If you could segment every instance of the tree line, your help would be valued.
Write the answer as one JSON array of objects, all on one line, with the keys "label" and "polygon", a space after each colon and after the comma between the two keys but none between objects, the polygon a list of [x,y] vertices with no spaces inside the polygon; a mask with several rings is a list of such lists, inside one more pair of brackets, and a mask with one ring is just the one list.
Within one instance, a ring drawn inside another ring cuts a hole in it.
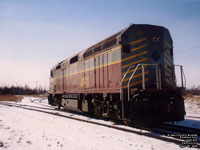
[{"label": "tree line", "polygon": [[196,87],[189,88],[191,89],[186,89],[186,94],[189,95],[200,95],[200,86],[198,87],[194,88]]},{"label": "tree line", "polygon": [[0,87],[0,95],[10,94],[13,95],[25,95],[40,94],[45,94],[47,92],[45,88],[43,88],[40,86],[37,88],[31,88],[27,85],[23,86],[4,86]]},{"label": "tree line", "polygon": [[[31,88],[27,85],[23,86],[4,86],[0,87],[0,95],[6,94],[17,95],[26,95],[39,94],[43,94],[47,93],[47,91],[44,87],[43,89],[40,85],[38,88]],[[196,95],[200,95],[200,86],[196,87],[193,87],[189,89],[186,89],[185,92],[187,94]]]}]

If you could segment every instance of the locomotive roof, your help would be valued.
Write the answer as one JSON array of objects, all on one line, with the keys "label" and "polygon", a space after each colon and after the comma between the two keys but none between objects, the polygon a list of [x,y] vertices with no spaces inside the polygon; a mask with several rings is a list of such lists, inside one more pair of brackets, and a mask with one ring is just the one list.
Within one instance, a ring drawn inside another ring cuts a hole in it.
[{"label": "locomotive roof", "polygon": [[116,33],[101,41],[93,45],[88,48],[85,49],[70,57],[69,57],[66,59],[60,62],[51,69],[54,69],[58,66],[68,62],[71,61],[69,60],[76,56],[78,56],[80,58],[85,53],[93,48],[97,47],[110,40],[116,38],[120,37],[120,36],[130,28],[132,28],[136,26],[145,27],[157,27],[161,28],[166,29],[166,28],[160,26],[145,24],[134,24],[130,25],[129,27],[127,27]]},{"label": "locomotive roof", "polygon": [[120,37],[122,33],[123,33],[130,27],[127,27],[121,30],[121,31],[116,33],[101,41],[93,45],[88,48],[87,48],[72,56],[67,58],[68,59],[65,59],[54,66],[52,69],[54,69],[58,66],[62,64],[70,61],[70,59],[76,56],[81,56],[86,52],[92,48],[96,47],[96,46],[106,42],[106,41],[110,41],[108,40],[118,37]]}]

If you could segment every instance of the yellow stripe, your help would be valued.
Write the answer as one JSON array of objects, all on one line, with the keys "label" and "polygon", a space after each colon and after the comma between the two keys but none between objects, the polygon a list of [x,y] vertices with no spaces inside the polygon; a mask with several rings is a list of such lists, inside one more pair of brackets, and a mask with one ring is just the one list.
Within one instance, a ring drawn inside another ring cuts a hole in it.
[{"label": "yellow stripe", "polygon": [[172,73],[172,69],[169,69],[168,66],[165,66],[165,68],[168,72]]},{"label": "yellow stripe", "polygon": [[[136,68],[129,70],[127,74],[128,74],[134,71],[135,69]],[[137,70],[138,70],[138,71],[142,69],[141,65]],[[121,74],[123,75],[127,72],[126,71]],[[147,66],[144,66],[145,69]]]},{"label": "yellow stripe", "polygon": [[170,56],[170,50],[168,49],[166,49],[166,51]]},{"label": "yellow stripe", "polygon": [[122,65],[122,69],[132,65],[140,63],[148,60],[147,58],[142,58],[144,59],[141,59],[137,61],[127,64],[123,66]]},{"label": "yellow stripe", "polygon": [[165,82],[166,80],[170,85],[174,85],[173,84],[169,79],[165,78]]},{"label": "yellow stripe", "polygon": [[[140,74],[134,75],[132,78],[133,79],[137,78],[143,75],[142,74],[141,72]],[[124,79],[123,82],[125,82],[129,80],[130,78],[131,77],[128,77]],[[148,71],[147,71],[143,73],[146,75],[147,73],[148,75]]]},{"label": "yellow stripe", "polygon": [[164,42],[167,46],[169,48],[173,47],[169,44],[168,43],[165,39]]},{"label": "yellow stripe", "polygon": [[172,58],[166,53],[164,53],[165,55],[171,63],[173,62]]},{"label": "yellow stripe", "polygon": [[145,38],[140,39],[135,41],[130,42],[131,45],[133,45],[140,42],[147,40],[146,36]]},{"label": "yellow stripe", "polygon": [[[93,56],[92,54],[90,58],[90,56],[87,58],[83,60],[83,61],[87,61],[94,58],[104,54],[107,53],[112,52],[110,51],[115,51],[121,49],[121,45],[120,45],[116,47],[106,51],[98,54],[99,55],[95,55]],[[72,66],[77,64],[82,61],[76,61],[78,62],[76,62],[69,65]],[[69,61],[70,60],[66,61],[69,62]],[[64,63],[66,63],[65,61]]]},{"label": "yellow stripe", "polygon": [[135,58],[142,55],[147,54],[147,51],[144,51],[142,52],[129,57],[122,59],[122,62]]},{"label": "yellow stripe", "polygon": [[85,72],[90,71],[96,69],[97,69],[108,66],[119,63],[121,63],[121,60],[117,60],[117,61],[112,62],[108,64],[106,64],[93,68],[86,70],[85,71]]},{"label": "yellow stripe", "polygon": [[143,48],[147,46],[149,44],[145,44],[143,45],[142,45],[138,47],[132,48],[131,51],[132,52]]},{"label": "yellow stripe", "polygon": [[165,57],[164,60],[170,67],[171,65]]},{"label": "yellow stripe", "polygon": [[[117,60],[119,61],[111,62],[111,63],[99,66],[98,67],[85,70],[84,70],[74,73],[66,75],[63,76],[66,77],[78,74],[85,72],[86,72],[96,69],[102,68],[106,66],[109,66],[114,64],[121,63],[121,60]],[[130,63],[130,65],[137,64],[135,63],[140,63],[147,60],[147,58],[146,58],[139,60],[132,63]],[[63,78],[61,77],[57,77],[56,79]],[[123,65],[122,69],[124,67]],[[129,65],[128,63],[127,65]]]},{"label": "yellow stripe", "polygon": [[67,75],[64,75],[64,77],[66,77],[78,74],[85,72],[86,72],[96,69],[102,68],[106,66],[109,66],[114,64],[121,63],[121,60],[117,60],[119,61],[115,61],[111,63],[103,65],[89,69],[80,71],[78,72]]},{"label": "yellow stripe", "polygon": [[[117,50],[121,48],[121,45],[118,46],[107,51],[103,52],[99,54],[94,56],[95,58],[96,56],[102,55],[106,53]],[[134,44],[147,40],[146,36],[146,37],[135,41],[136,41],[130,42],[131,45],[134,45]],[[139,49],[142,48],[148,45],[148,44],[144,44],[144,45],[142,45],[142,46],[138,47]],[[134,49],[134,48],[133,48]],[[134,50],[133,51],[134,51]]]},{"label": "yellow stripe", "polygon": [[166,76],[171,77],[171,75],[167,72],[165,72],[165,74]]},{"label": "yellow stripe", "polygon": [[[143,83],[142,82],[142,80],[138,80],[140,81],[137,81],[129,85],[129,87],[135,86],[135,85]],[[145,80],[145,82],[149,80],[147,77]],[[128,88],[128,86],[123,86],[123,88]]]},{"label": "yellow stripe", "polygon": [[[66,75],[63,76],[66,77],[74,75],[85,72],[90,71],[92,70],[101,68],[107,66],[119,63],[121,63],[121,60],[117,60],[117,61],[112,62],[108,64],[106,64],[93,68],[85,70],[84,70],[74,73]],[[112,51],[118,50],[122,47],[121,46],[117,46],[117,47],[111,49],[105,52],[99,53],[101,54],[96,55],[91,58],[91,57],[87,59],[80,63],[82,63],[85,61],[89,61],[87,60],[94,59],[96,57]],[[71,65],[69,67],[73,65],[78,64],[80,61],[77,62],[73,64],[69,64]],[[63,77],[56,77],[58,78],[54,77],[57,79],[61,78]]]}]

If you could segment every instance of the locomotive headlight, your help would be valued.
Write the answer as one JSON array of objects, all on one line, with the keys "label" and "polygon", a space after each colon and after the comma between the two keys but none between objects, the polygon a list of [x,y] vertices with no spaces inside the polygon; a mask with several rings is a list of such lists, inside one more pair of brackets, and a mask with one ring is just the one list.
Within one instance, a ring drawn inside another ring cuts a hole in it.
[{"label": "locomotive headlight", "polygon": [[158,36],[153,36],[152,39],[153,42],[159,42],[160,41],[160,37]]}]

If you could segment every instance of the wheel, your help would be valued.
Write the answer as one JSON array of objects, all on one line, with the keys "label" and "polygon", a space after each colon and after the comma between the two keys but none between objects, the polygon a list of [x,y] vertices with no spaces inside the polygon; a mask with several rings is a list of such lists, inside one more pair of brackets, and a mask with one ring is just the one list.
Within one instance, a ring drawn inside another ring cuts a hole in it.
[{"label": "wheel", "polygon": [[123,120],[123,122],[125,125],[130,126],[131,122],[131,120]]}]

